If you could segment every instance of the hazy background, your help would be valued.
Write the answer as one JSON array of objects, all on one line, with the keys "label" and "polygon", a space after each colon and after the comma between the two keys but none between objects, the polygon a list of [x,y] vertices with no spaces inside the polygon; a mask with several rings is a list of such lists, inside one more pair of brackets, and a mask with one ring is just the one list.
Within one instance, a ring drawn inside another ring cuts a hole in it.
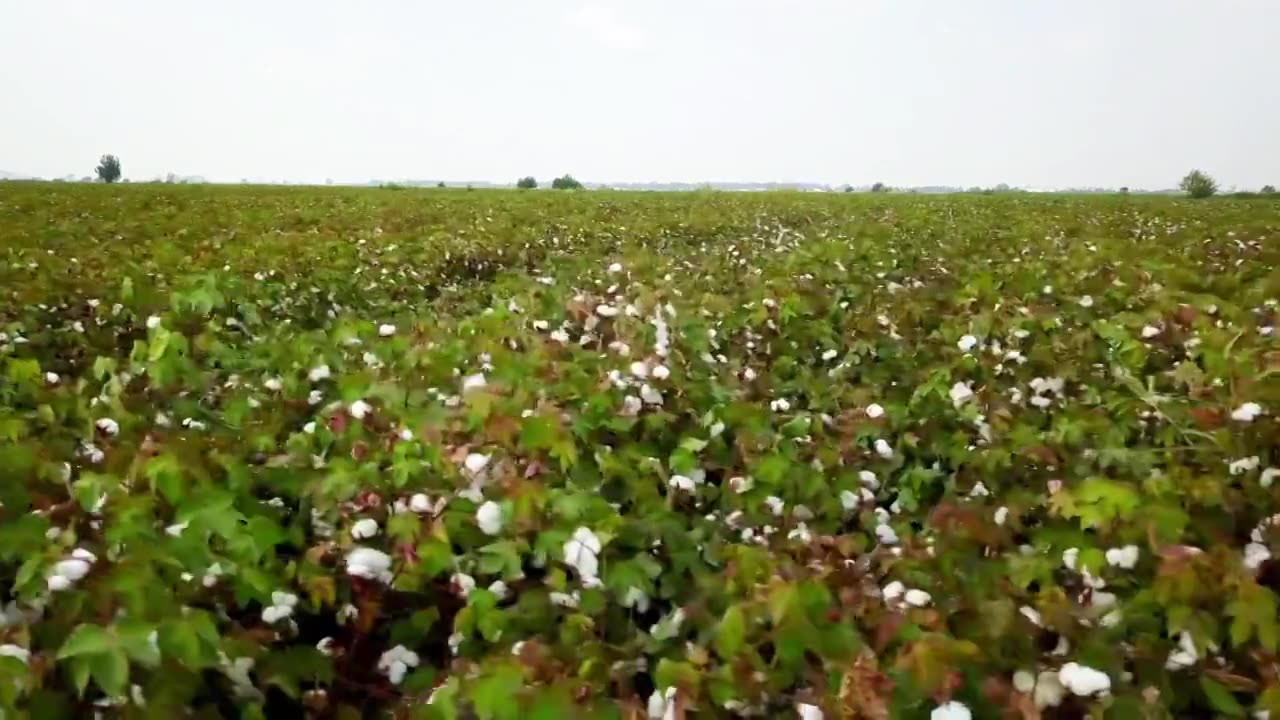
[{"label": "hazy background", "polygon": [[724,180],[983,185],[1171,187],[1192,166],[1204,168],[1227,186],[1280,185],[1280,80],[1275,43],[1280,40],[1280,0],[838,0],[740,0],[328,1],[0,0],[0,170],[41,176],[91,175],[99,154],[119,154],[126,178],[145,179],[171,172],[216,180],[363,181],[370,178],[543,179],[569,171],[585,181]]}]

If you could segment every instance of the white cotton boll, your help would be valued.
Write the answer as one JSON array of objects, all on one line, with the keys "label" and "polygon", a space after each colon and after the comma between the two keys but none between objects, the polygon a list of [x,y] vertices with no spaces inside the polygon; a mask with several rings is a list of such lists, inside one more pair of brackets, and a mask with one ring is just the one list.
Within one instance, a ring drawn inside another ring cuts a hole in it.
[{"label": "white cotton boll", "polygon": [[54,565],[52,573],[54,575],[64,577],[70,581],[75,582],[80,580],[88,574],[91,568],[90,562],[77,558],[74,558],[60,561]]},{"label": "white cotton boll", "polygon": [[924,607],[929,605],[932,601],[932,597],[928,592],[918,589],[911,589],[906,591],[903,598],[906,603],[914,607]]},{"label": "white cotton boll", "polygon": [[798,720],[824,720],[824,713],[820,708],[812,704],[798,703],[796,706]]},{"label": "white cotton boll", "polygon": [[640,399],[646,404],[659,406],[663,404],[663,397],[661,393],[646,383],[641,385],[640,392]]},{"label": "white cotton boll", "polygon": [[569,594],[554,591],[549,594],[549,598],[553,605],[574,609],[578,608],[578,600],[577,593]]},{"label": "white cotton boll", "polygon": [[1042,409],[1049,407],[1052,403],[1052,398],[1036,395],[1030,399],[1031,404],[1036,407]]},{"label": "white cotton boll", "polygon": [[893,527],[887,524],[878,524],[875,529],[875,533],[880,543],[887,545],[894,545],[898,543],[899,539],[896,532]]},{"label": "white cotton boll", "polygon": [[1161,328],[1151,325],[1147,325],[1142,328],[1141,333],[1142,338],[1146,339],[1150,339],[1158,336],[1161,332]]},{"label": "white cotton boll", "polygon": [[854,511],[859,505],[859,497],[849,490],[844,490],[840,492],[839,497],[842,508],[846,511]]},{"label": "white cotton boll", "polygon": [[743,370],[742,375],[744,380],[748,382],[754,381],[756,379],[757,375],[754,369],[748,367]]},{"label": "white cotton boll", "polygon": [[119,426],[117,422],[110,418],[99,418],[95,424],[97,428],[106,434],[112,436],[117,435],[119,431]]},{"label": "white cotton boll", "polygon": [[1166,661],[1165,669],[1177,670],[1193,666],[1199,661],[1199,653],[1190,634],[1184,631],[1179,634],[1179,645],[1178,649],[1171,651]]},{"label": "white cotton boll", "polygon": [[1104,673],[1092,668],[1072,662],[1063,666],[1058,673],[1059,680],[1063,687],[1078,696],[1089,696],[1109,691],[1111,685],[1110,678]]},{"label": "white cotton boll", "polygon": [[865,410],[867,416],[872,419],[877,419],[881,417],[885,414],[885,409],[880,405],[872,402]]},{"label": "white cotton boll", "polygon": [[957,345],[961,351],[968,352],[974,348],[978,343],[978,339],[972,335],[966,334],[960,338]]},{"label": "white cotton boll", "polygon": [[388,337],[393,336],[396,332],[396,327],[392,324],[381,324],[378,329],[378,334],[382,337]]},{"label": "white cotton boll", "polygon": [[7,644],[0,645],[0,657],[9,657],[14,658],[24,664],[29,664],[30,656],[29,650],[18,645],[5,643]]},{"label": "white cotton boll", "polygon": [[647,363],[640,361],[630,363],[629,370],[634,377],[642,379],[648,378],[650,373],[650,369]]},{"label": "white cotton boll", "polygon": [[272,605],[265,608],[262,612],[262,619],[265,624],[273,624],[281,620],[286,619],[292,615],[293,608],[289,606]]},{"label": "white cotton boll", "polygon": [[71,588],[74,583],[68,578],[61,575],[54,574],[49,576],[46,580],[47,584],[47,589],[51,592],[59,592],[67,590]]},{"label": "white cotton boll", "polygon": [[894,454],[893,448],[883,439],[877,439],[874,444],[875,452],[883,458],[888,459],[892,458]]},{"label": "white cotton boll", "polygon": [[189,526],[189,522],[182,522],[169,525],[165,529],[166,534],[172,537],[180,537],[185,530]]},{"label": "white cotton boll", "polygon": [[308,397],[308,403],[313,406],[321,403],[323,399],[323,393],[319,390],[310,390]]},{"label": "white cotton boll", "polygon": [[563,558],[565,563],[575,568],[583,579],[592,579],[598,576],[598,556],[602,547],[598,537],[588,528],[580,526],[563,546]]},{"label": "white cotton boll", "polygon": [[1088,308],[1092,307],[1094,303],[1093,297],[1086,295],[1079,298],[1078,303],[1081,307]]},{"label": "white cotton boll", "polygon": [[982,481],[978,481],[971,490],[969,494],[969,498],[980,498],[989,496],[990,492]]},{"label": "white cotton boll", "polygon": [[570,338],[567,332],[562,329],[553,330],[549,335],[550,339],[561,344],[566,344],[569,342]]},{"label": "white cotton boll", "polygon": [[307,434],[314,434],[316,427],[316,422],[312,421],[308,421],[303,427],[303,432]]},{"label": "white cotton boll", "polygon": [[1106,551],[1105,556],[1107,563],[1112,566],[1124,569],[1133,569],[1139,559],[1140,551],[1136,545],[1128,545],[1121,548],[1111,548]]},{"label": "white cotton boll", "polygon": [[482,373],[477,373],[464,377],[462,384],[462,392],[464,393],[470,390],[478,389],[486,387],[487,383],[486,376]]},{"label": "white cotton boll", "polygon": [[356,522],[351,529],[351,535],[354,539],[358,540],[370,538],[376,536],[379,532],[379,527],[376,520],[369,518],[365,518]]},{"label": "white cotton boll", "polygon": [[749,477],[735,476],[729,479],[729,485],[731,490],[736,494],[742,494],[748,492],[753,486],[753,481]]},{"label": "white cotton boll", "polygon": [[609,318],[616,317],[619,313],[618,308],[607,304],[598,304],[595,311],[599,316]]},{"label": "white cotton boll", "polygon": [[492,536],[499,534],[503,525],[503,520],[501,508],[495,501],[487,501],[477,509],[476,516],[477,523],[482,531],[486,534]]},{"label": "white cotton boll", "polygon": [[1008,507],[1002,506],[994,512],[994,522],[999,526],[1005,526],[1009,512]]},{"label": "white cotton boll", "polygon": [[624,417],[634,417],[640,413],[643,408],[643,401],[639,398],[633,395],[626,395],[623,399],[623,405],[618,414]]},{"label": "white cotton boll", "polygon": [[954,407],[958,408],[974,397],[974,392],[967,383],[957,382],[952,387],[949,393]]},{"label": "white cotton boll", "polygon": [[617,273],[622,271],[623,267],[621,263],[615,262],[610,264],[608,268],[608,273]]},{"label": "white cotton boll", "polygon": [[1034,689],[1036,681],[1035,675],[1029,671],[1025,670],[1018,670],[1013,674],[1012,683],[1016,691],[1023,693],[1029,693]]},{"label": "white cotton boll", "polygon": [[490,461],[490,456],[478,453],[471,453],[466,456],[463,464],[465,469],[470,475],[474,476],[479,474],[486,468]]},{"label": "white cotton boll", "polygon": [[783,513],[785,508],[785,504],[783,500],[776,496],[767,496],[764,501],[770,512],[775,516],[781,516]]},{"label": "white cotton boll", "polygon": [[308,374],[308,379],[312,382],[318,382],[327,379],[332,375],[329,366],[322,364],[311,369]]},{"label": "white cotton boll", "polygon": [[1044,670],[1037,676],[1033,699],[1035,706],[1039,709],[1059,706],[1065,698],[1065,690],[1059,678],[1059,673],[1051,670]]},{"label": "white cotton boll", "polygon": [[56,385],[60,380],[59,374],[52,372],[46,372],[44,376],[45,382],[50,385]]},{"label": "white cotton boll", "polygon": [[890,603],[900,598],[906,591],[905,585],[901,582],[896,580],[890,582],[882,588],[882,597],[886,603]]},{"label": "white cotton boll", "polygon": [[835,358],[839,353],[833,349],[829,349],[822,353],[821,358],[824,362],[829,361]]},{"label": "white cotton boll", "polygon": [[409,508],[412,512],[419,514],[423,514],[431,512],[432,506],[430,499],[425,493],[417,493],[410,497]]},{"label": "white cotton boll", "polygon": [[694,489],[694,483],[691,478],[681,475],[674,475],[669,478],[668,482],[669,486],[678,491],[692,492]]},{"label": "white cotton boll", "polygon": [[1260,543],[1255,543],[1247,544],[1244,553],[1244,563],[1247,568],[1251,570],[1256,570],[1265,562],[1271,558],[1271,554],[1268,547]]},{"label": "white cotton boll", "polygon": [[277,377],[267,378],[263,383],[264,388],[270,391],[277,392],[281,390],[283,386],[281,378]]},{"label": "white cotton boll", "polygon": [[1264,412],[1262,407],[1258,403],[1252,402],[1246,402],[1234,410],[1231,414],[1232,419],[1239,422],[1251,422]]},{"label": "white cotton boll", "polygon": [[780,398],[771,401],[770,406],[773,411],[778,412],[788,412],[791,408],[791,404],[786,398]]},{"label": "white cotton boll", "polygon": [[1229,474],[1234,475],[1240,475],[1255,469],[1259,466],[1261,460],[1256,456],[1239,459],[1231,462],[1228,465]]},{"label": "white cotton boll", "polygon": [[451,583],[457,587],[459,595],[465,598],[476,588],[476,582],[473,576],[466,573],[454,573],[450,579]]},{"label": "white cotton boll", "polygon": [[1280,475],[1280,469],[1273,467],[1269,467],[1263,471],[1259,478],[1259,484],[1264,488],[1269,488]]},{"label": "white cotton boll", "polygon": [[1065,567],[1071,570],[1075,570],[1078,557],[1080,552],[1078,548],[1071,547],[1066,550],[1065,549],[1062,555],[1062,562]]},{"label": "white cotton boll", "polygon": [[660,380],[665,380],[669,378],[670,374],[670,370],[664,365],[659,364],[652,369],[652,374],[655,379]]},{"label": "white cotton boll", "polygon": [[879,480],[873,471],[863,470],[858,473],[860,482],[865,486],[871,489],[878,489],[879,485]]},{"label": "white cotton boll", "polygon": [[350,415],[356,419],[362,419],[369,414],[372,409],[371,405],[363,400],[358,400],[350,404],[348,410]]},{"label": "white cotton boll", "polygon": [[930,720],[971,720],[972,715],[968,707],[957,701],[950,701],[933,709],[930,715]]}]

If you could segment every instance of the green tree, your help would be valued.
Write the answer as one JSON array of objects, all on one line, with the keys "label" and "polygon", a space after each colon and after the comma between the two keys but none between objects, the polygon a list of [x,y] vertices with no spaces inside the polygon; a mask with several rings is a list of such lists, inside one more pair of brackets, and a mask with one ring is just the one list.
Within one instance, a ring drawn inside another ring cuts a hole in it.
[{"label": "green tree", "polygon": [[575,190],[582,189],[584,186],[571,175],[567,174],[554,179],[551,186],[554,189],[560,189]]},{"label": "green tree", "polygon": [[1215,194],[1218,188],[1216,181],[1200,170],[1192,170],[1180,181],[1179,188],[1191,198],[1207,198]]},{"label": "green tree", "polygon": [[119,180],[122,174],[120,161],[115,155],[107,154],[101,157],[100,161],[95,170],[97,176],[102,182],[109,183],[113,183]]},{"label": "green tree", "polygon": [[882,182],[875,182],[871,187],[870,191],[873,193],[881,193],[888,192],[889,188]]},{"label": "green tree", "polygon": [[1260,190],[1261,194],[1270,195],[1276,194],[1276,189],[1274,185],[1269,184],[1263,186]]},{"label": "green tree", "polygon": [[515,187],[522,189],[535,189],[539,186],[536,180],[533,176],[527,176],[518,180]]}]

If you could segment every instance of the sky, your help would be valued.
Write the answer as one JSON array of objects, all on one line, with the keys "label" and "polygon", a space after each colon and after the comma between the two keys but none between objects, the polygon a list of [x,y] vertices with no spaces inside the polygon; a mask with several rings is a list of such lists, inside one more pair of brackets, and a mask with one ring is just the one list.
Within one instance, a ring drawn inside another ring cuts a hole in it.
[{"label": "sky", "polygon": [[511,181],[530,174],[543,180],[568,172],[585,181],[762,181],[908,185],[1167,188],[1195,166],[1232,188],[1280,183],[1280,104],[1275,43],[1280,37],[1280,0],[450,0],[164,2],[159,0],[0,0],[0,171],[41,176],[90,175],[101,153],[115,153],[130,179],[149,179],[171,172],[222,181],[362,182],[373,178]]}]

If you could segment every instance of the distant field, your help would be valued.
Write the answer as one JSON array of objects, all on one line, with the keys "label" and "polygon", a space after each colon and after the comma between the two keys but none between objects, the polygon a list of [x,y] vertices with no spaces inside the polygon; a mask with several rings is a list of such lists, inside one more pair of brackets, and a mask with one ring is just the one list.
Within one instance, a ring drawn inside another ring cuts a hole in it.
[{"label": "distant field", "polygon": [[0,183],[0,708],[82,717],[113,702],[125,716],[223,715],[349,717],[376,710],[417,718],[821,717],[923,717],[952,699],[981,717],[1205,717],[1280,709],[1280,563],[1280,422],[1280,206],[1273,202],[1112,196],[553,192]]}]

